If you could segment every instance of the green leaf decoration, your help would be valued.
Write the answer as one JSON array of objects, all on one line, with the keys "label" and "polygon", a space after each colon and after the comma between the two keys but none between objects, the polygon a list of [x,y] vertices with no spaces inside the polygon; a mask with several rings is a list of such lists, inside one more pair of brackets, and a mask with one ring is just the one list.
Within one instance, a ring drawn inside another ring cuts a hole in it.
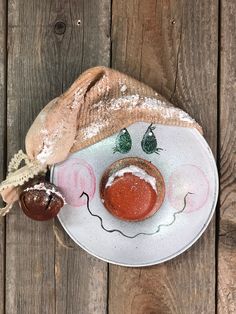
[{"label": "green leaf decoration", "polygon": [[132,140],[130,135],[126,128],[123,128],[119,133],[116,139],[116,145],[113,150],[113,154],[114,153],[118,152],[124,154],[129,152],[132,146]]},{"label": "green leaf decoration", "polygon": [[164,149],[160,148],[158,148],[156,137],[153,131],[155,128],[156,127],[151,124],[148,128],[144,135],[142,140],[141,145],[142,148],[145,153],[150,154],[154,153],[159,154],[160,151]]}]

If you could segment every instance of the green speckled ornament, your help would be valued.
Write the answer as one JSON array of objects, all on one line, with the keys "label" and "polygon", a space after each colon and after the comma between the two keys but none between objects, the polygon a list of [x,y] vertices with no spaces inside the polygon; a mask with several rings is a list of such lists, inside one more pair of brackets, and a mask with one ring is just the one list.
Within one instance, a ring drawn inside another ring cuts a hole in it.
[{"label": "green speckled ornament", "polygon": [[163,149],[157,147],[157,142],[155,134],[154,135],[153,131],[155,128],[156,127],[151,124],[148,128],[143,137],[141,144],[142,148],[145,153],[150,154],[154,153],[159,154],[159,152]]},{"label": "green speckled ornament", "polygon": [[113,153],[118,152],[124,154],[129,152],[132,146],[132,140],[130,135],[126,128],[125,128],[121,130],[116,139],[116,145],[113,150]]}]

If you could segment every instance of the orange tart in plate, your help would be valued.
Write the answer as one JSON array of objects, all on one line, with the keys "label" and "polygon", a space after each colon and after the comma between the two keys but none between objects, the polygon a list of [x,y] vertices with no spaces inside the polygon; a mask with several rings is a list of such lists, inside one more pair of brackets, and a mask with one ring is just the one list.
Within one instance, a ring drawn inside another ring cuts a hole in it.
[{"label": "orange tart in plate", "polygon": [[139,158],[132,157],[128,158],[122,159],[115,162],[107,168],[101,179],[100,192],[101,198],[104,205],[109,212],[118,218],[130,221],[138,221],[143,220],[151,216],[159,209],[163,202],[165,194],[165,186],[163,178],[158,169],[150,162]]}]

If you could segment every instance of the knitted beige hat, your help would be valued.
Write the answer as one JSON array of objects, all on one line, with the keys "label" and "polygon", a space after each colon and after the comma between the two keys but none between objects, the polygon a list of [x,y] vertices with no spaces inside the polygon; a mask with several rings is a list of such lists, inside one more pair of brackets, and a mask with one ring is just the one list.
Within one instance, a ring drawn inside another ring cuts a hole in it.
[{"label": "knitted beige hat", "polygon": [[[202,129],[188,114],[181,110],[173,107],[170,103],[148,86],[126,75],[114,70],[103,67],[95,67],[84,72],[72,85],[65,93],[51,101],[38,115],[27,133],[25,143],[27,155],[20,151],[14,156],[9,165],[9,173],[5,181],[0,184],[0,192],[4,201],[7,203],[6,207],[0,210],[0,215],[5,215],[10,209],[14,202],[18,200],[20,191],[19,187],[38,174],[45,172],[48,166],[65,160],[69,154],[91,145],[119,131],[119,130],[139,121],[186,127],[195,128],[202,134]],[[19,169],[18,168],[23,159],[26,165]]]}]

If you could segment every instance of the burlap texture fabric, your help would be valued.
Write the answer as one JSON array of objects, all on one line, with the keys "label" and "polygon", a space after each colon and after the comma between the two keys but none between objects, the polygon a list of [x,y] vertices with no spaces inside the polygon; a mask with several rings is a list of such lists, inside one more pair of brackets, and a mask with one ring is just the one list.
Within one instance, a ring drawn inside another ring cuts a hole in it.
[{"label": "burlap texture fabric", "polygon": [[[0,192],[3,199],[7,204],[5,208],[0,211],[0,215],[5,215],[9,210],[14,202],[18,200],[20,191],[19,187],[36,175],[42,172],[45,172],[47,167],[54,164],[65,160],[69,154],[89,146],[103,139],[136,122],[140,121],[168,125],[172,125],[197,129],[202,134],[202,129],[189,115],[180,109],[176,108],[151,88],[144,84],[126,75],[114,70],[104,67],[95,67],[84,72],[72,85],[66,92],[46,105],[36,118],[29,130],[25,138],[26,155],[21,151],[14,157],[9,168],[9,173],[5,181],[0,184]],[[21,159],[24,159],[26,164],[23,168],[18,169]]]}]

